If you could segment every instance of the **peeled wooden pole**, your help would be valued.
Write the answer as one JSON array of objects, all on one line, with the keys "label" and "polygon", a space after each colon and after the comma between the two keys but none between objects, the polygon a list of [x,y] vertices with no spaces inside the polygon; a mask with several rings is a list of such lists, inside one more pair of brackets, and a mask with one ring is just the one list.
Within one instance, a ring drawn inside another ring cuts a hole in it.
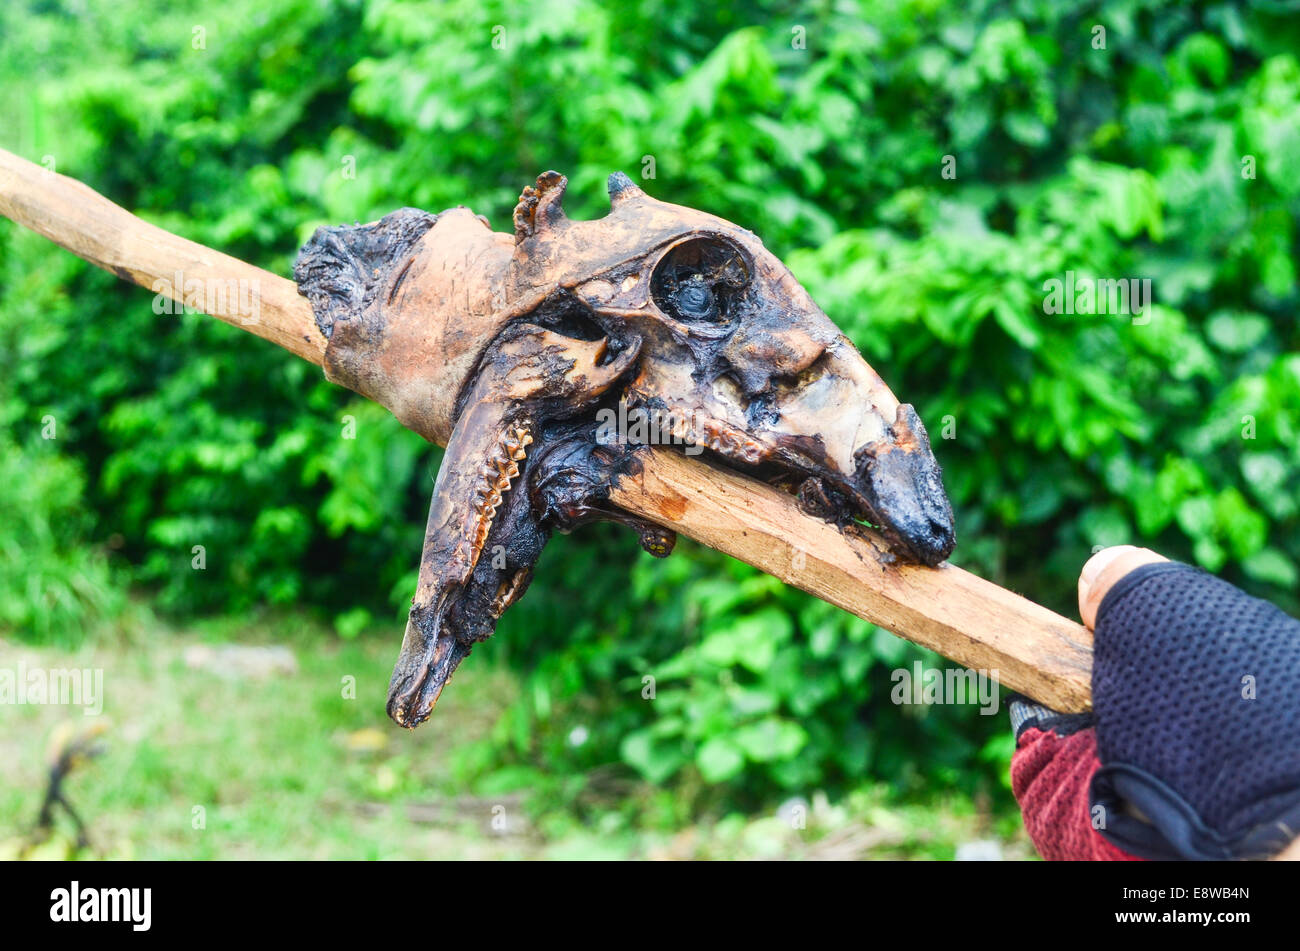
[{"label": "peeled wooden pole", "polygon": [[[1083,711],[1090,707],[1091,635],[1085,628],[1021,597],[949,564],[935,568],[888,565],[885,543],[868,532],[848,534],[800,511],[791,496],[745,477],[666,450],[648,448],[639,471],[617,480],[611,498],[621,507],[746,562],[816,596],[966,666],[995,676],[1005,685],[1064,712]],[[0,149],[0,213],[39,233],[99,267],[178,301],[198,305],[215,317],[279,345],[320,366],[326,344],[308,304],[291,281],[148,224],[77,181],[49,171]],[[230,295],[203,303],[186,299],[185,285],[242,287],[248,296]]]},{"label": "peeled wooden pole", "polygon": [[251,298],[252,308],[240,306],[240,293],[224,294],[205,313],[268,340],[313,363],[321,365],[327,341],[317,328],[310,306],[291,281],[147,223],[76,180],[50,171],[0,148],[0,214],[39,233],[87,261],[123,279],[161,293],[184,305],[184,286],[223,287],[241,284]]},{"label": "peeled wooden pole", "polygon": [[1091,634],[1085,627],[955,566],[889,565],[884,540],[865,530],[848,535],[827,522],[804,514],[788,494],[733,472],[711,467],[672,451],[652,448],[640,472],[617,481],[610,496],[616,504],[759,568],[781,580],[971,668],[996,675],[1000,682],[1061,711],[1078,712],[1090,708]]}]

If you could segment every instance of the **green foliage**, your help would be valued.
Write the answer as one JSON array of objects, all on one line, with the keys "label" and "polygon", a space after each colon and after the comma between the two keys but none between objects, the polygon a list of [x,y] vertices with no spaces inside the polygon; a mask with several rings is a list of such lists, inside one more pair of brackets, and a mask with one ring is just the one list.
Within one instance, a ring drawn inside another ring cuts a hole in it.
[{"label": "green foliage", "polygon": [[87,626],[111,621],[123,610],[125,601],[120,589],[113,584],[102,552],[78,544],[90,520],[80,509],[84,480],[75,462],[50,451],[25,453],[0,435],[0,549],[0,630],[18,630],[37,641],[68,645],[79,643]]},{"label": "green foliage", "polygon": [[[27,0],[1,11],[0,144],[80,178],[157,223],[281,273],[316,224],[373,219],[396,207],[470,205],[503,229],[521,186],[546,167],[567,172],[572,215],[602,215],[604,176],[621,167],[659,197],[716,212],[758,232],[929,426],[958,516],[958,563],[1068,612],[1078,567],[1095,545],[1134,541],[1195,562],[1297,610],[1300,366],[1295,265],[1300,187],[1300,20],[1281,3],[1009,0],[738,4],[547,2],[527,5],[411,0],[203,4],[94,0],[71,22],[57,4]],[[2,505],[46,525],[47,578],[95,570],[65,540],[122,537],[123,573],[178,615],[294,602],[323,610],[345,637],[374,620],[397,636],[438,454],[289,355],[204,317],[155,315],[149,294],[81,265],[36,237],[0,228],[0,414],[8,431]],[[527,670],[529,689],[496,725],[492,745],[465,768],[508,785],[548,771],[584,771],[617,758],[685,803],[748,800],[875,779],[969,789],[1002,781],[1009,749],[1002,720],[967,707],[901,708],[889,702],[890,670],[931,656],[731,561],[686,543],[668,562],[652,562],[612,528],[560,539],[546,552],[534,587],[480,653]],[[1045,312],[1049,281],[1150,277],[1155,304],[1138,318]],[[4,621],[32,638],[75,626],[31,600]],[[4,519],[0,549],[24,545],[25,522]],[[25,575],[7,563],[0,580],[20,601]],[[59,439],[40,442],[43,415],[59,419]],[[202,544],[208,567],[191,569],[191,546]]]},{"label": "green foliage", "polygon": [[[48,647],[21,646],[4,657],[7,666],[22,662],[30,669],[78,665],[104,671],[103,718],[85,718],[53,705],[27,704],[5,708],[5,782],[0,784],[0,861],[26,858],[195,859],[391,859],[864,858],[951,858],[960,842],[999,839],[1010,858],[1033,851],[1015,813],[990,822],[987,808],[961,794],[931,795],[901,804],[883,784],[867,784],[832,804],[821,792],[795,798],[783,809],[674,823],[672,791],[630,782],[607,768],[584,787],[583,777],[516,767],[476,779],[457,764],[458,755],[487,751],[477,738],[512,696],[516,678],[481,664],[466,666],[439,705],[438,729],[408,733],[391,726],[382,701],[392,660],[391,642],[373,637],[342,644],[296,612],[261,612],[251,633],[248,618],[190,620],[179,630],[145,617],[137,646],[114,639],[94,642],[74,652]],[[51,737],[91,725],[107,726],[101,756],[77,764],[61,788],[89,828],[90,847],[77,854],[75,825],[62,809],[55,809],[55,834],[32,851],[30,833],[45,791]],[[281,669],[269,679],[254,673],[258,665],[220,659],[230,628],[244,627],[241,654],[267,639],[296,658],[297,672]],[[339,683],[354,676],[358,694],[349,700]],[[530,783],[527,798],[511,791],[522,779]],[[802,823],[789,821],[794,807],[802,808]],[[196,667],[194,653],[208,654]]]}]

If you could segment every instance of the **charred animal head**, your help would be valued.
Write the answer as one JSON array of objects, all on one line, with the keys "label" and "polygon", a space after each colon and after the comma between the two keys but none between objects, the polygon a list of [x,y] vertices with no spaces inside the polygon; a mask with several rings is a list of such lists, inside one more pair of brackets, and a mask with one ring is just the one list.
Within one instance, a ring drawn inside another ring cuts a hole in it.
[{"label": "charred animal head", "polygon": [[900,402],[778,259],[750,232],[720,218],[652,199],[620,172],[609,177],[610,214],[595,221],[572,221],[562,211],[565,177],[550,171],[525,190],[514,213],[514,234],[496,233],[464,207],[434,215],[406,208],[372,225],[319,230],[300,256],[295,275],[329,341],[326,376],[388,406],[405,425],[448,448],[434,491],[418,587],[390,692],[389,713],[400,724],[412,727],[427,717],[455,667],[525,589],[548,533],[597,518],[622,520],[639,531],[644,548],[660,556],[672,549],[672,533],[621,513],[605,502],[610,476],[629,462],[628,451],[597,440],[597,411],[621,402],[672,421],[673,436],[797,495],[806,510],[836,522],[866,521],[882,531],[900,559],[937,565],[955,544],[952,514],[924,428],[912,407]]}]

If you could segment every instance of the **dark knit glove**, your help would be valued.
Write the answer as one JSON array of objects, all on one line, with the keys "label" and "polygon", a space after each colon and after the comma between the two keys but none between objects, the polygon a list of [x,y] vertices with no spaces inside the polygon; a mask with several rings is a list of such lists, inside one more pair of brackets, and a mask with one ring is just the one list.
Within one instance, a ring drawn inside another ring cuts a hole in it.
[{"label": "dark knit glove", "polygon": [[1154,859],[1260,859],[1274,855],[1300,834],[1300,622],[1270,604],[1200,570],[1176,562],[1144,565],[1119,581],[1099,606],[1095,634],[1092,691],[1100,768],[1091,784],[1092,803],[1106,813],[1105,837],[1131,854]]},{"label": "dark knit glove", "polygon": [[1091,715],[1063,715],[1018,698],[1010,707],[1018,744],[1012,767],[1013,786],[1031,836],[1045,858],[1245,859],[1271,857],[1300,833],[1300,621],[1198,569],[1174,562],[1142,565],[1115,585],[1099,607],[1095,633]]}]

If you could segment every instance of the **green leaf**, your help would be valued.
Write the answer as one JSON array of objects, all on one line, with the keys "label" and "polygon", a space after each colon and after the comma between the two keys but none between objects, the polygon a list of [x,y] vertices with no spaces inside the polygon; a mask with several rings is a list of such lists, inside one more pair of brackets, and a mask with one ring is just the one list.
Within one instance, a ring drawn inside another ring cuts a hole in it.
[{"label": "green leaf", "polygon": [[1276,548],[1264,548],[1247,557],[1242,563],[1242,570],[1254,580],[1274,585],[1283,589],[1294,589],[1300,579],[1300,573],[1293,562],[1288,559],[1286,555]]},{"label": "green leaf", "polygon": [[1213,344],[1225,352],[1234,353],[1245,352],[1256,346],[1268,333],[1270,325],[1267,319],[1257,314],[1240,311],[1218,311],[1208,319],[1206,327],[1207,335]]},{"label": "green leaf", "polygon": [[1257,512],[1251,508],[1242,494],[1236,488],[1229,488],[1219,494],[1214,503],[1214,517],[1218,536],[1227,540],[1234,558],[1243,559],[1253,554],[1263,547],[1267,537],[1267,521]]},{"label": "green leaf", "polygon": [[712,783],[721,783],[737,775],[743,767],[745,760],[741,750],[730,738],[719,736],[710,739],[701,746],[696,755],[696,763],[704,779]]},{"label": "green leaf", "polygon": [[999,302],[994,308],[994,316],[999,326],[1023,347],[1030,350],[1037,349],[1041,342],[1041,336],[1032,318],[1015,307]]},{"label": "green leaf", "polygon": [[1196,562],[1211,572],[1218,572],[1227,561],[1227,552],[1219,545],[1208,538],[1198,538],[1193,547],[1193,551]]},{"label": "green leaf", "polygon": [[1010,137],[1023,145],[1036,148],[1047,144],[1050,137],[1049,128],[1035,115],[1028,112],[1014,112],[1004,116],[1002,121],[1003,127]]},{"label": "green leaf", "polygon": [[341,638],[350,640],[354,639],[372,622],[373,618],[369,610],[363,607],[356,607],[335,616],[335,627]]},{"label": "green leaf", "polygon": [[802,749],[808,738],[806,731],[797,724],[774,717],[768,717],[758,722],[735,730],[734,739],[752,761],[765,762],[792,757]]},{"label": "green leaf", "polygon": [[623,760],[634,768],[648,781],[655,784],[665,781],[685,763],[686,759],[680,748],[680,741],[656,738],[651,729],[643,729],[626,735],[620,745],[620,753]]},{"label": "green leaf", "polygon": [[1215,521],[1214,503],[1211,499],[1203,496],[1198,496],[1184,500],[1177,508],[1176,517],[1179,525],[1186,534],[1195,539],[1208,538],[1213,532]]},{"label": "green leaf", "polygon": [[738,664],[756,673],[764,672],[771,664],[778,646],[792,637],[793,623],[788,614],[774,608],[765,608],[755,613],[738,617],[727,626],[710,634],[700,646],[701,656],[710,663],[724,667]]},{"label": "green leaf", "polygon": [[1123,544],[1132,543],[1132,530],[1129,521],[1117,504],[1099,508],[1090,508],[1083,513],[1080,520],[1084,535],[1091,545],[1106,547]]}]

